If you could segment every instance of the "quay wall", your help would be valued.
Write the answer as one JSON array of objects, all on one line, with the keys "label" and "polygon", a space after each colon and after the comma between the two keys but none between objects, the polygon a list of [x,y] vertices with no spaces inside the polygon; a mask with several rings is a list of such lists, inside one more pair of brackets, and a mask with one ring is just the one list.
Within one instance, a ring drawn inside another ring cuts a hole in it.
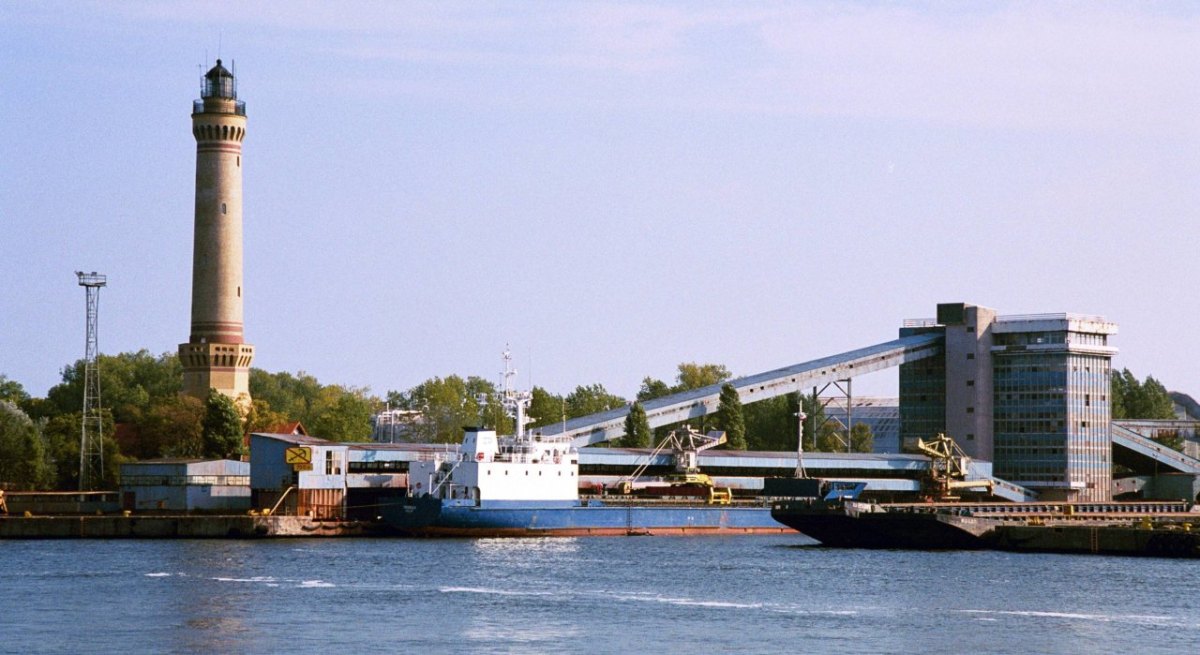
[{"label": "quay wall", "polygon": [[117,538],[231,538],[367,536],[374,533],[372,524],[350,521],[321,521],[306,517],[287,516],[211,515],[196,516],[178,515],[170,516],[104,515],[100,516],[14,516],[0,517],[0,539]]}]

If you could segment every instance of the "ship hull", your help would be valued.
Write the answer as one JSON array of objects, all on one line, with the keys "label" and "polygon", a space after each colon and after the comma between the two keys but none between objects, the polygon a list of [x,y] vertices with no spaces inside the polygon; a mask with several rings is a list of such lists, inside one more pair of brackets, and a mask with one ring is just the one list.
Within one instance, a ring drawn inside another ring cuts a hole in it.
[{"label": "ship hull", "polygon": [[776,520],[829,547],[883,549],[960,550],[984,549],[990,546],[989,537],[996,524],[992,521],[941,513],[855,512],[849,505],[838,503],[783,502],[775,505],[771,514]]},{"label": "ship hull", "polygon": [[1157,557],[1200,558],[1200,534],[1180,529],[1152,529],[1124,526],[1056,525],[1052,526],[1005,525],[996,530],[996,549],[1023,552],[1042,552],[1117,555],[1136,555]]},{"label": "ship hull", "polygon": [[1092,503],[1074,504],[947,504],[934,506],[896,505],[884,506],[867,503],[794,500],[776,502],[771,513],[780,522],[830,547],[937,550],[960,549],[991,549],[1018,552],[1045,552],[1191,558],[1200,558],[1200,532],[1191,531],[1197,514],[1187,502]]},{"label": "ship hull", "polygon": [[699,504],[660,504],[651,502],[614,505],[595,502],[565,506],[546,506],[535,503],[511,503],[503,506],[485,507],[452,504],[428,497],[409,499],[383,512],[384,521],[400,534],[417,536],[484,537],[573,536],[650,536],[722,534],[771,534],[790,533],[791,529],[774,520],[768,507],[750,506],[737,507]]}]

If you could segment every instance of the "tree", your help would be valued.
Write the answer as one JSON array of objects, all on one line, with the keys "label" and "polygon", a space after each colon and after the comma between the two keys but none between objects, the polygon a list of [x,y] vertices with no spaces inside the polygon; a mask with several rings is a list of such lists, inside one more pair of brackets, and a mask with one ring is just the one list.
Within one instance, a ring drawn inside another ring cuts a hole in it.
[{"label": "tree", "polygon": [[851,451],[858,453],[868,453],[873,452],[873,434],[869,425],[865,423],[859,422],[854,424],[850,432]]},{"label": "tree", "polygon": [[796,414],[798,406],[797,394],[792,393],[743,405],[743,415],[745,420],[747,447],[754,450],[795,451],[797,446],[797,419]]},{"label": "tree", "polygon": [[273,409],[267,400],[254,398],[247,414],[246,421],[246,430],[251,433],[258,432],[268,432],[276,429],[290,422],[286,415]]},{"label": "tree", "polygon": [[[182,367],[176,354],[170,352],[155,356],[143,349],[136,352],[98,356],[99,383],[103,407],[111,410],[115,421],[121,423],[137,422],[155,400],[177,395],[181,391]],[[47,398],[57,409],[59,414],[80,411],[82,406],[84,375],[84,359],[62,369],[62,382],[48,390]]]},{"label": "tree", "polygon": [[[511,427],[511,421],[498,419],[504,416],[494,384],[484,379],[473,376],[465,380],[456,374],[443,378],[432,378],[393,398],[401,408],[421,412],[411,423],[409,430],[417,442],[453,443],[461,441],[463,427],[470,426],[497,427],[497,422],[502,430]],[[482,405],[479,400],[480,394],[487,399]]]},{"label": "tree", "polygon": [[[323,385],[313,376],[302,371],[295,374],[285,372],[271,373],[258,369],[251,369],[249,387],[253,401],[246,417],[250,431],[269,430],[287,422],[300,421],[315,436],[331,440],[362,441],[369,439],[372,433],[371,416],[384,401],[369,394],[370,389],[337,385]],[[417,409],[409,406],[410,400],[404,393],[390,391],[387,397],[392,408]]]},{"label": "tree", "polygon": [[665,382],[648,376],[643,379],[642,384],[637,394],[637,401],[642,402],[669,395],[673,393],[672,388]]},{"label": "tree", "polygon": [[534,386],[531,392],[531,403],[528,410],[528,414],[534,427],[542,427],[562,422],[565,418],[566,407],[564,397],[554,394],[539,386]]},{"label": "tree", "polygon": [[625,422],[625,433],[618,442],[621,447],[644,448],[651,446],[652,432],[645,411],[640,402],[634,402],[631,407]]},{"label": "tree", "polygon": [[595,414],[625,406],[627,402],[622,398],[608,392],[601,383],[584,386],[579,386],[565,398],[568,419]]},{"label": "tree", "polygon": [[839,423],[832,421],[826,421],[818,431],[818,434],[815,451],[820,452],[846,452],[846,441],[844,435],[844,431]]},{"label": "tree", "polygon": [[266,401],[273,410],[282,414],[290,421],[299,421],[307,425],[311,423],[318,408],[322,386],[315,377],[300,370],[296,375],[286,372],[269,373],[260,369],[252,368],[250,372],[249,388],[252,399]]},{"label": "tree", "polygon": [[1147,376],[1144,382],[1140,382],[1127,368],[1119,372],[1113,371],[1111,379],[1111,411],[1113,419],[1174,419],[1174,403],[1164,386],[1152,376]]},{"label": "tree", "polygon": [[1139,384],[1127,368],[1120,371],[1113,370],[1111,373],[1110,392],[1110,410],[1112,419],[1121,419],[1128,418],[1129,412],[1126,404],[1132,393],[1131,386]]},{"label": "tree", "polygon": [[14,403],[7,400],[0,400],[0,482],[22,489],[43,489],[52,482],[52,472],[50,468],[42,436],[32,420]]},{"label": "tree", "polygon": [[346,388],[336,385],[330,385],[321,389],[310,420],[306,425],[313,435],[335,441],[365,441],[370,438],[372,431],[371,420],[373,403],[367,396],[365,389]]},{"label": "tree", "polygon": [[8,401],[17,405],[21,405],[29,400],[30,396],[19,382],[9,379],[5,374],[0,374],[0,401]]},{"label": "tree", "polygon": [[1142,392],[1137,409],[1145,418],[1170,420],[1175,418],[1174,402],[1166,388],[1158,380],[1148,375],[1142,385]]},{"label": "tree", "polygon": [[[81,413],[75,412],[56,415],[41,422],[41,432],[46,448],[53,488],[72,492],[79,489]],[[125,461],[115,440],[108,436],[103,436],[101,444],[103,455],[103,467],[100,489],[113,489],[117,487],[121,464]],[[102,422],[101,431],[103,435],[112,435],[114,424],[111,412],[103,408],[101,415]]]},{"label": "tree", "polygon": [[735,387],[730,383],[725,383],[720,390],[717,422],[718,428],[726,432],[726,445],[728,449],[743,450],[747,449],[746,429],[740,397]]},{"label": "tree", "polygon": [[211,388],[205,402],[205,412],[202,424],[202,433],[201,438],[202,452],[201,456],[205,458],[236,459],[242,454],[243,438],[242,420],[236,405],[230,398]]},{"label": "tree", "polygon": [[80,413],[60,414],[46,419],[42,422],[41,431],[46,444],[48,459],[52,468],[53,480],[52,487],[59,490],[77,490],[79,486],[80,440]]},{"label": "tree", "polygon": [[206,403],[191,396],[178,395],[155,402],[146,413],[140,425],[138,443],[127,454],[139,459],[146,459],[165,456],[198,457],[203,455],[202,424],[206,414]]},{"label": "tree", "polygon": [[677,386],[673,391],[677,392],[697,389],[726,381],[731,377],[731,373],[724,365],[716,364],[700,364],[692,362],[678,364]]}]

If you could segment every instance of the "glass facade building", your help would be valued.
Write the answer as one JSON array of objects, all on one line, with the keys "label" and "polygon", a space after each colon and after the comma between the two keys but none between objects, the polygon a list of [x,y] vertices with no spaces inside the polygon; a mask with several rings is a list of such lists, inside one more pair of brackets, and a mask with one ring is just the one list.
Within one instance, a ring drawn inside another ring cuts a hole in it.
[{"label": "glass facade building", "polygon": [[[928,437],[954,423],[956,416],[973,414],[981,406],[990,409],[990,420],[973,423],[974,434],[950,434],[967,449],[977,436],[981,444],[990,444],[990,452],[968,453],[993,462],[996,477],[1039,491],[1044,498],[1078,501],[1110,501],[1112,476],[1110,392],[1111,358],[1118,351],[1108,345],[1108,337],[1117,331],[1116,325],[1101,318],[1069,314],[1050,314],[1026,316],[996,316],[985,329],[973,330],[988,355],[984,361],[957,353],[948,335],[945,355],[933,362],[917,361],[901,366],[901,438]],[[991,387],[974,395],[945,393],[946,379],[965,379],[965,384],[974,387],[976,378],[987,375]],[[939,329],[961,342],[962,337],[952,324],[918,328],[925,331]],[[966,373],[955,376],[952,367],[958,367]],[[903,328],[901,334],[912,333],[913,328]]]},{"label": "glass facade building", "polygon": [[[920,437],[926,439],[947,432],[945,415],[946,401],[945,389],[946,385],[945,360],[939,356],[905,363],[900,365],[900,443]],[[901,330],[901,336],[908,336],[922,331],[906,329]]]}]

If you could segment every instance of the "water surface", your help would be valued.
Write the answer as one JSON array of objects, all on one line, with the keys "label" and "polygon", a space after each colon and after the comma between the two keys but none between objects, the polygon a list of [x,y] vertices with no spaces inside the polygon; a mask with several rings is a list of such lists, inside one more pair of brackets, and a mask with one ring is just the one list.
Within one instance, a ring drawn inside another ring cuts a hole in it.
[{"label": "water surface", "polygon": [[0,653],[220,652],[275,653],[282,651],[528,653],[744,652],[879,653],[1194,653],[1200,643],[1200,561],[980,552],[861,551],[824,549],[800,536],[409,540],[405,539],[82,541],[0,541]]}]

